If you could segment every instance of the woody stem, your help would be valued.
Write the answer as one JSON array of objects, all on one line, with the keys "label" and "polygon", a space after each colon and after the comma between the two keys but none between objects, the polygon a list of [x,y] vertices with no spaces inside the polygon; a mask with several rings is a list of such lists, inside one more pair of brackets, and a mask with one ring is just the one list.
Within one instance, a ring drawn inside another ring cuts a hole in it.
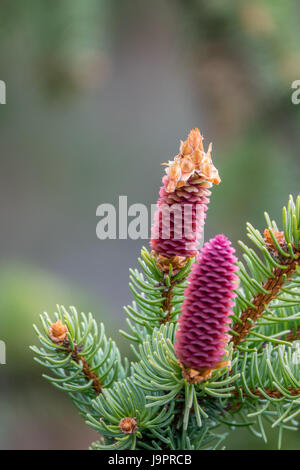
[{"label": "woody stem", "polygon": [[[264,390],[267,395],[272,398],[276,398],[279,399],[285,396],[278,390],[272,390],[268,388]],[[288,389],[289,393],[293,396],[297,396],[300,395],[300,388],[296,388],[296,389],[289,387]],[[252,394],[258,397],[265,399],[265,395],[264,395],[257,389],[249,389]],[[242,392],[243,396],[252,398],[251,397],[251,395],[244,391]],[[238,390],[234,390],[233,393],[238,398],[239,394]]]},{"label": "woody stem", "polygon": [[83,367],[82,371],[85,377],[88,382],[92,380],[92,386],[98,396],[102,391],[102,387],[103,385],[102,383],[99,379],[96,373],[91,370],[91,367],[85,359],[85,358],[78,353],[78,350],[77,345],[74,345],[74,349],[71,349],[69,345],[67,343],[66,348],[66,352],[68,353],[72,352],[72,358],[75,362],[79,364],[81,362],[83,366]]},{"label": "woody stem", "polygon": [[268,291],[268,293],[262,292],[256,295],[251,302],[255,307],[250,306],[243,311],[240,317],[240,322],[235,323],[233,330],[237,335],[232,336],[231,340],[236,348],[241,343],[249,333],[251,329],[262,315],[265,310],[267,305],[275,298],[285,283],[290,280],[291,277],[296,271],[297,266],[299,266],[300,259],[289,258],[285,265],[285,269],[276,267],[272,272],[274,276],[267,279],[267,281],[262,285],[263,289]]},{"label": "woody stem", "polygon": [[167,312],[163,319],[161,321],[162,324],[164,324],[170,321],[172,317],[171,313],[172,309],[172,303],[173,293],[172,288],[173,290],[174,283],[171,282],[171,285],[167,288],[166,297],[163,303],[162,307],[165,312]]}]

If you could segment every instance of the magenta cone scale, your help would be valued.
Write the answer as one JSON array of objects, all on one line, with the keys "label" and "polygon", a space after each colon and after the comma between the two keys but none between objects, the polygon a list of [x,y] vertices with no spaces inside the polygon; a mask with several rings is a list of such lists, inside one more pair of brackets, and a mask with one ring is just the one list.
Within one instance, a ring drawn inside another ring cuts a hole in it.
[{"label": "magenta cone scale", "polygon": [[202,178],[196,177],[191,177],[187,183],[182,187],[170,193],[166,189],[168,182],[166,175],[163,179],[163,185],[160,190],[160,197],[157,204],[158,209],[155,214],[154,223],[152,229],[151,248],[160,254],[168,258],[175,256],[188,257],[194,257],[197,253],[197,249],[202,233],[209,201],[211,183]]},{"label": "magenta cone scale", "polygon": [[183,365],[200,371],[217,368],[225,353],[225,347],[228,341],[228,334],[230,319],[229,317],[232,313],[231,308],[234,304],[233,298],[237,295],[233,292],[238,278],[235,272],[238,268],[235,264],[236,260],[230,241],[223,235],[218,235],[205,244],[188,278],[189,284],[185,291],[185,298],[182,308],[182,313],[179,319],[179,329],[176,336],[175,349],[177,357]]}]

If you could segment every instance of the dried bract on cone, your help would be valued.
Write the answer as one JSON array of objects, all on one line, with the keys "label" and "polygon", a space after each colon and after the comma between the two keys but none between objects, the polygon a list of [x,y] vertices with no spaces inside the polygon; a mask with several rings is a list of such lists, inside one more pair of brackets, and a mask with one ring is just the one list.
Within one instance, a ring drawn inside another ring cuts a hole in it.
[{"label": "dried bract on cone", "polygon": [[191,273],[188,279],[189,284],[185,292],[185,298],[182,308],[182,313],[178,321],[179,325],[175,345],[176,354],[182,366],[183,374],[192,382],[199,382],[210,377],[213,370],[230,364],[226,360],[226,346],[229,338],[228,334],[230,319],[232,312],[231,308],[234,304],[233,299],[236,295],[233,290],[236,286],[238,278],[235,273],[237,269],[234,251],[229,240],[223,235],[219,235],[205,244],[198,258],[197,262],[193,265]]},{"label": "dried bract on cone", "polygon": [[168,193],[174,192],[175,190],[184,186],[191,176],[196,175],[202,177],[207,181],[217,184],[221,182],[217,169],[213,166],[211,155],[212,147],[212,143],[210,143],[207,152],[204,151],[203,141],[203,137],[200,133],[199,129],[196,128],[191,130],[185,142],[181,141],[179,154],[175,156],[173,161],[169,161],[167,165],[166,173],[168,177],[168,182],[166,188]]},{"label": "dried bract on cone", "polygon": [[176,257],[186,258],[196,256],[197,248],[203,230],[210,193],[209,189],[214,184],[219,184],[220,180],[218,173],[211,160],[211,143],[207,152],[204,152],[203,139],[198,129],[194,129],[190,133],[186,141],[181,143],[180,152],[174,159],[167,164],[166,173],[163,179],[163,185],[160,190],[160,197],[157,204],[158,210],[156,211],[154,223],[152,229],[151,247],[157,254],[169,259]]},{"label": "dried bract on cone", "polygon": [[56,321],[58,322],[52,324],[49,330],[49,336],[52,341],[57,344],[63,344],[67,336],[68,330],[67,326],[63,324],[61,320]]}]

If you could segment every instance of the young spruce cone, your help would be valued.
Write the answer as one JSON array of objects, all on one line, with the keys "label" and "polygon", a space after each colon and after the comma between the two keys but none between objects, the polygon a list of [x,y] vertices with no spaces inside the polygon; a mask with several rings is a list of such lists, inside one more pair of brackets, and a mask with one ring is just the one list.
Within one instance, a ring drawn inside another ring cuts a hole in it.
[{"label": "young spruce cone", "polygon": [[234,304],[232,299],[236,296],[233,290],[236,286],[237,280],[234,251],[229,240],[223,235],[218,235],[205,244],[188,278],[189,284],[185,292],[185,298],[182,308],[182,313],[179,319],[179,328],[175,345],[176,354],[183,368],[183,373],[191,378],[197,377],[197,381],[203,380],[211,375],[212,370],[229,364],[222,361],[226,355],[226,346],[229,338],[227,333],[229,329],[230,317],[232,313],[231,308]]},{"label": "young spruce cone", "polygon": [[158,210],[156,211],[154,223],[152,230],[151,247],[155,256],[160,256],[162,260],[177,257],[188,258],[196,255],[206,216],[206,212],[210,194],[209,188],[214,184],[219,184],[220,180],[218,173],[211,160],[211,143],[206,153],[202,143],[203,139],[198,129],[194,129],[190,133],[186,141],[181,143],[180,152],[174,159],[167,164],[166,174],[163,179],[163,185],[160,190],[160,197],[157,204]]}]

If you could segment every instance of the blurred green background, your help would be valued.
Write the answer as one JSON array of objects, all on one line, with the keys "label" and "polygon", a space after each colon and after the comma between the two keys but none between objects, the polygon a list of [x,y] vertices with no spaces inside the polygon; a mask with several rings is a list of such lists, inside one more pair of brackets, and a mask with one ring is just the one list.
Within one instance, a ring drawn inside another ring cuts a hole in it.
[{"label": "blurred green background", "polygon": [[[300,4],[295,0],[172,0],[132,1],[112,0],[14,0],[0,0],[0,77],[7,85],[7,104],[0,106],[0,201],[1,206],[0,281],[0,338],[7,343],[7,364],[0,366],[0,449],[85,449],[96,436],[83,422],[67,397],[40,378],[41,368],[33,361],[28,346],[35,342],[32,326],[42,311],[54,312],[57,303],[77,306],[79,310],[90,311],[107,325],[107,330],[117,341],[124,352],[128,354],[128,344],[119,336],[118,329],[125,326],[122,306],[131,301],[128,286],[128,266],[136,266],[136,259],[145,240],[98,240],[96,236],[96,207],[103,202],[117,204],[119,195],[127,195],[129,204],[137,202],[149,205],[156,202],[163,170],[160,164],[176,155],[180,138],[185,138],[190,128],[199,127],[208,142],[214,142],[213,158],[222,178],[222,184],[213,190],[204,238],[223,231],[236,245],[239,238],[245,240],[245,224],[248,220],[260,229],[264,228],[263,211],[267,210],[275,217],[280,218],[280,210],[290,194],[299,193],[300,106],[291,103],[291,83],[300,78]],[[239,429],[226,441],[229,449],[276,449],[276,434],[265,444]],[[285,434],[283,449],[300,449],[300,433]]]}]

